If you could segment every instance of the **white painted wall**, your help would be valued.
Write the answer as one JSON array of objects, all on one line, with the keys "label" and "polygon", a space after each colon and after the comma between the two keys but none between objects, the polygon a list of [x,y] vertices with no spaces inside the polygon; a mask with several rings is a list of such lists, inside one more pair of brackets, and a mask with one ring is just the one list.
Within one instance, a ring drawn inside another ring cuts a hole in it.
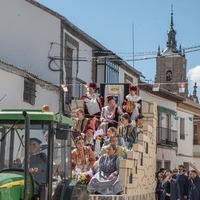
[{"label": "white painted wall", "polygon": [[[141,98],[147,101],[155,101],[157,105],[158,106],[159,106],[173,110],[176,112],[177,112],[177,105],[176,103],[165,99],[160,97],[158,97],[149,93],[147,93],[141,90],[140,93]],[[178,128],[178,123],[174,118],[174,116],[171,116],[171,129],[174,130],[178,131],[177,126]],[[164,128],[167,128],[166,114],[164,113],[162,113],[163,120],[160,120],[160,124],[157,126],[160,126]]]},{"label": "white painted wall", "polygon": [[172,169],[176,167],[177,167],[178,164],[180,164],[177,159],[177,157],[175,149],[174,150],[170,149],[162,148],[157,148],[157,152],[156,159],[162,161],[162,167],[164,167],[164,163],[165,161],[169,161],[171,162],[171,166],[170,168]]},{"label": "white painted wall", "polygon": [[124,83],[124,78],[126,73],[127,74],[131,77],[133,78],[133,83],[138,83],[138,78],[133,76],[132,75],[127,73],[125,70],[120,67],[119,68],[119,83]]},{"label": "white painted wall", "polygon": [[23,101],[24,80],[24,78],[20,76],[13,73],[8,72],[1,69],[0,70],[0,78],[1,82],[0,87],[0,99],[3,99],[0,103],[0,110],[8,108],[26,108],[33,109],[31,108],[41,109],[43,105],[49,105],[52,112],[59,112],[59,94],[55,91],[48,89],[47,86],[41,86],[37,84],[36,85],[36,98],[35,105],[32,105],[28,103]]},{"label": "white painted wall", "polygon": [[[56,73],[49,70],[48,65],[49,59],[47,58],[50,47],[50,43],[53,42],[60,44],[60,20],[54,16],[48,13],[24,0],[1,0],[0,7],[0,31],[1,35],[0,40],[0,59],[19,67],[19,66],[37,75],[42,78],[51,82],[55,84],[59,82],[59,73]],[[60,56],[60,47],[58,44],[51,52],[51,56]]]},{"label": "white painted wall", "polygon": [[[190,114],[183,111],[178,110],[177,115],[179,118],[177,121],[178,121],[178,134],[179,132],[178,139],[178,154],[188,155],[189,156],[193,156],[193,121],[189,121],[190,116],[193,120],[193,115]],[[186,119],[185,120],[185,139],[180,139],[180,118],[182,118]]]},{"label": "white painted wall", "polygon": [[176,111],[177,109],[176,103],[165,99],[160,97],[158,97],[149,93],[145,92],[141,90],[140,89],[140,94],[141,98],[147,101],[155,101],[158,106],[160,106],[171,109],[172,110]]},{"label": "white painted wall", "polygon": [[[172,115],[171,122],[171,128],[172,130],[176,130],[178,133],[177,140],[178,138],[178,148],[174,147],[175,148],[168,149],[163,146],[162,147],[162,148],[158,147],[157,150],[157,154],[156,156],[157,160],[161,160],[163,164],[163,168],[164,166],[164,161],[171,161],[171,169],[176,168],[178,164],[183,164],[183,162],[188,162],[193,161],[193,121],[189,121],[189,117],[194,117],[190,114],[185,112],[186,111],[178,110],[177,108],[177,104],[174,102],[161,98],[145,92],[144,91],[140,91],[140,97],[146,101],[155,101],[158,106],[160,106],[176,111],[179,118],[178,120],[175,120]],[[185,136],[185,140],[180,140],[180,117],[185,118],[185,131],[186,135]],[[162,113],[163,118],[164,117],[161,121],[161,127],[166,127],[166,114]]]},{"label": "white painted wall", "polygon": [[[5,109],[42,109],[43,104],[44,105],[49,105],[51,111],[57,113],[59,112],[59,94],[58,89],[52,86],[41,80],[35,79],[36,83],[36,94],[35,105],[32,105],[28,103],[23,101],[24,85],[24,77],[22,76],[33,78],[30,74],[21,71],[14,68],[13,70],[11,66],[4,64],[0,63],[0,78],[1,82],[0,87],[0,110]],[[16,134],[14,140],[15,141],[14,152],[14,158],[19,157],[20,157],[23,162],[23,159],[21,152],[22,154],[24,152],[22,146],[21,148],[19,152],[18,152],[20,143],[19,139]],[[42,139],[40,140],[44,142],[44,137],[42,132],[38,130],[37,133],[37,138]],[[7,144],[6,149],[5,159],[8,161],[9,154],[8,154],[10,150],[8,145]],[[19,130],[19,134],[20,136],[24,135],[24,132]],[[9,133],[6,138],[8,143],[10,137],[10,133]],[[31,133],[30,137],[35,137],[34,133],[32,130]]]}]

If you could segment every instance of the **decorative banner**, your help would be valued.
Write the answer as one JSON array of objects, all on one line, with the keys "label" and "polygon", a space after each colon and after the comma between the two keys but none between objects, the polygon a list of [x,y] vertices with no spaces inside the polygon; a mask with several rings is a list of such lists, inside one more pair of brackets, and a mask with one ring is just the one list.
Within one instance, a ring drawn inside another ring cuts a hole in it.
[{"label": "decorative banner", "polygon": [[160,88],[160,84],[158,83],[154,83],[153,86],[152,91],[157,92],[158,92]]},{"label": "decorative banner", "polygon": [[193,121],[193,118],[192,117],[188,117],[189,120],[192,121]]},{"label": "decorative banner", "polygon": [[185,93],[185,83],[178,83],[179,93]]},{"label": "decorative banner", "polygon": [[68,92],[67,84],[61,84],[61,86],[64,92]]},{"label": "decorative banner", "polygon": [[[106,84],[108,85],[105,85],[104,93],[104,97],[108,96],[106,95],[111,95],[115,96],[117,104],[122,104],[122,103],[124,100],[124,95],[121,94],[124,94],[124,85],[112,85]],[[104,106],[107,105],[107,101],[105,97],[104,102]]]}]

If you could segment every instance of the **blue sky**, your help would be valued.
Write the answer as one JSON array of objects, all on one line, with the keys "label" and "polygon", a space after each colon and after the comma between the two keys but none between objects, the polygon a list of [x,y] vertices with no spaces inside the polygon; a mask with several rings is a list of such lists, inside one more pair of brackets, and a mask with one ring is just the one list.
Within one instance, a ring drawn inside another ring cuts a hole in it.
[{"label": "blue sky", "polygon": [[[200,27],[199,19],[200,1],[196,0],[189,1],[187,0],[142,0],[103,0],[99,1],[91,0],[37,0],[42,4],[66,17],[71,22],[92,37],[98,41],[107,48],[114,52],[125,60],[132,60],[133,44],[133,25],[134,27],[134,45],[135,59],[148,58],[147,52],[157,52],[158,44],[163,49],[166,47],[167,33],[170,27],[170,22],[171,6],[173,3],[174,21],[174,28],[177,34],[176,37],[178,48],[181,43],[182,48],[188,48],[196,46],[199,46],[199,50],[194,52],[186,53],[188,78],[189,80],[189,91],[192,92],[193,84],[194,81],[199,82],[198,95],[200,99]],[[156,64],[155,59],[134,61],[134,67],[141,72],[145,76],[147,80],[155,80]],[[133,65],[133,61],[129,61],[128,64]]]}]

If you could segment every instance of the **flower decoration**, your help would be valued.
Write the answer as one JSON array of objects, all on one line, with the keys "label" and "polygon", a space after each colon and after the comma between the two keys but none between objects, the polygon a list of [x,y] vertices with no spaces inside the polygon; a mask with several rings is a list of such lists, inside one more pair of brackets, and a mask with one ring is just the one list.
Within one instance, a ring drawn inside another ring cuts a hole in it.
[{"label": "flower decoration", "polygon": [[103,145],[104,141],[104,137],[101,135],[97,135],[96,138],[97,141],[99,141],[101,147]]},{"label": "flower decoration", "polygon": [[100,142],[103,138],[102,135],[97,135],[96,138],[96,140],[100,140]]},{"label": "flower decoration", "polygon": [[85,172],[83,173],[82,173],[78,176],[78,180],[81,184],[86,185],[88,184],[91,178],[91,175],[89,173]]}]

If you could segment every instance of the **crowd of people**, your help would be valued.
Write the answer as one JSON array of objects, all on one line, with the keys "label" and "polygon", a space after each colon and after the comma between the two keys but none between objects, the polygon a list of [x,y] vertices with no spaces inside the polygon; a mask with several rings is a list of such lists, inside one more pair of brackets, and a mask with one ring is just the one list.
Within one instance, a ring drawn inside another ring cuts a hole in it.
[{"label": "crowd of people", "polygon": [[[144,117],[141,113],[141,98],[136,94],[137,88],[135,85],[129,87],[129,93],[126,97],[121,106],[117,104],[115,97],[111,95],[107,95],[107,105],[104,106],[101,96],[95,93],[96,85],[93,83],[89,85],[88,91],[82,98],[85,103],[85,109],[77,109],[76,114],[75,122],[72,128],[74,146],[71,153],[73,172],[77,177],[83,173],[88,173],[91,179],[87,184],[87,189],[91,194],[114,195],[118,195],[124,192],[119,180],[119,163],[121,159],[126,159],[127,155],[127,151],[133,150],[134,144],[137,143],[138,134],[142,133],[142,128],[144,121]],[[173,170],[161,168],[156,174],[155,195],[155,200],[200,200],[200,169],[191,161],[190,166],[193,170],[187,171],[181,164]],[[29,154],[31,172],[38,183],[44,183],[46,179],[46,165],[47,161],[48,133],[44,133],[45,143],[43,143],[37,138],[30,138]],[[15,164],[21,168],[24,168],[24,163],[15,162]],[[91,109],[86,109],[88,105]],[[95,111],[90,110],[94,107]],[[93,103],[90,102],[91,99]]]},{"label": "crowd of people", "polygon": [[90,181],[87,186],[89,192],[91,193],[107,195],[114,195],[123,193],[119,178],[119,160],[127,157],[127,151],[132,150],[134,145],[137,141],[138,135],[142,130],[142,126],[144,122],[144,117],[141,112],[142,99],[137,94],[137,86],[132,84],[129,87],[129,94],[125,96],[124,101],[119,105],[114,95],[106,95],[105,102],[103,97],[97,93],[96,88],[97,87],[95,83],[90,83],[88,86],[88,91],[81,98],[84,102],[84,109],[77,108],[75,122],[72,128],[73,132],[73,138],[75,145],[72,152],[73,173],[77,175],[86,172],[92,176]]},{"label": "crowd of people", "polygon": [[[76,111],[76,117],[74,120],[74,125],[72,128],[72,136],[73,142],[71,156],[73,172],[77,177],[84,173],[89,173],[91,178],[87,185],[87,189],[91,193],[107,195],[111,195],[122,194],[123,190],[119,180],[119,160],[127,157],[127,152],[133,149],[134,145],[137,141],[138,134],[141,133],[142,126],[144,122],[144,117],[141,113],[141,99],[137,94],[137,86],[133,85],[130,85],[128,94],[120,106],[114,95],[108,95],[105,99],[96,92],[96,84],[91,82],[88,86],[88,92],[81,97],[85,105],[84,109],[78,108]],[[35,178],[40,181],[43,174],[44,176],[42,183],[46,179],[45,174],[46,168],[48,140],[48,132],[44,136],[45,141],[44,145],[38,138],[30,138],[30,146],[29,150],[30,156],[30,167]]]},{"label": "crowd of people", "polygon": [[185,165],[178,165],[178,168],[173,169],[173,170],[161,168],[156,174],[156,189],[155,187],[156,200],[199,200],[200,198],[200,170],[196,165],[196,164],[191,162],[189,166],[193,169],[188,171],[187,171],[184,166]]}]

